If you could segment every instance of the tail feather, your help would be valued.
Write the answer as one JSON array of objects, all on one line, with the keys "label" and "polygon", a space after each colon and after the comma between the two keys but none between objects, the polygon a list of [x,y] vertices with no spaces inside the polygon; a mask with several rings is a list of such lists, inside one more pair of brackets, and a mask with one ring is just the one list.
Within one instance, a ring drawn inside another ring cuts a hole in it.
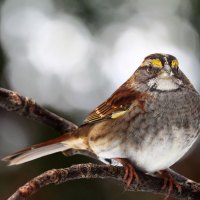
[{"label": "tail feather", "polygon": [[16,165],[24,163],[41,157],[58,152],[64,151],[68,149],[74,148],[75,149],[87,149],[88,147],[88,145],[82,137],[79,137],[78,132],[74,133],[68,133],[64,135],[54,139],[49,140],[45,142],[31,146],[6,157],[1,160],[8,162],[8,165]]},{"label": "tail feather", "polygon": [[58,144],[53,144],[41,147],[35,148],[27,148],[21,151],[15,153],[11,155],[7,156],[1,160],[8,162],[8,164],[9,166],[14,165],[16,165],[24,163],[41,157],[48,155],[68,149],[67,146],[61,143],[56,143]]}]

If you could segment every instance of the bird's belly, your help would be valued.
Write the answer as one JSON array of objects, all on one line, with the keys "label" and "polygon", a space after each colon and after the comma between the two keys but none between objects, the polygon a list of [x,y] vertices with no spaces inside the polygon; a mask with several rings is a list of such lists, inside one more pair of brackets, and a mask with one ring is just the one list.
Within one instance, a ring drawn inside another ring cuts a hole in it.
[{"label": "bird's belly", "polygon": [[164,169],[168,168],[181,158],[191,147],[194,142],[196,141],[197,137],[198,131],[191,128],[190,130],[181,129],[173,128],[172,130],[172,134],[169,135],[165,130],[160,131],[156,137],[152,138],[153,137],[148,137],[148,133],[144,138],[142,143],[136,148],[134,148],[134,144],[131,144],[131,141],[127,146],[127,151],[128,153],[127,158],[129,158],[136,166],[144,171],[149,172],[153,172]]},{"label": "bird's belly", "polygon": [[168,130],[162,130],[158,133],[156,137],[150,137],[150,134],[146,134],[141,143],[137,144],[134,142],[138,138],[126,138],[126,141],[122,141],[117,136],[109,139],[113,141],[108,142],[109,138],[108,137],[104,137],[94,142],[90,142],[92,149],[100,158],[108,159],[117,158],[128,158],[132,162],[134,166],[146,172],[153,172],[168,168],[185,155],[186,152],[191,148],[192,144],[197,140],[198,130],[190,128],[189,129],[179,128],[179,129],[175,127],[171,129],[172,134],[168,134]]},{"label": "bird's belly", "polygon": [[113,139],[112,141],[108,142],[108,138],[103,138],[96,141],[94,142],[96,143],[90,142],[90,145],[93,151],[98,157],[107,159],[118,158],[126,158],[127,156],[125,152],[125,145],[121,143],[122,142],[118,139]]}]

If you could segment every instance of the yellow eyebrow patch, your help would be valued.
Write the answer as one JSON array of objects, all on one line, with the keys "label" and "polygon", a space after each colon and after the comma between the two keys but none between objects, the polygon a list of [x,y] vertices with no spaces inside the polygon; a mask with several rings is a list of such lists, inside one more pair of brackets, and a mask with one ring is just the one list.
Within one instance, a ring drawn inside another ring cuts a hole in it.
[{"label": "yellow eyebrow patch", "polygon": [[178,64],[178,60],[172,60],[171,65],[172,68],[174,68],[178,67],[179,63]]},{"label": "yellow eyebrow patch", "polygon": [[158,59],[154,59],[150,61],[153,66],[157,68],[161,68],[160,69],[164,66],[162,66],[162,62]]}]

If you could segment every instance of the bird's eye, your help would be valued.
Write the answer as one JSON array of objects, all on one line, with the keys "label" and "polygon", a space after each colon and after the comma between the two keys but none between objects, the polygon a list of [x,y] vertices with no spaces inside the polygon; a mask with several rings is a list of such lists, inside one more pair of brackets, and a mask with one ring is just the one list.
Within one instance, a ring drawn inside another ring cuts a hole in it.
[{"label": "bird's eye", "polygon": [[172,68],[172,70],[174,73],[175,74],[179,74],[179,67],[174,67],[176,68]]},{"label": "bird's eye", "polygon": [[153,75],[158,73],[160,70],[160,69],[152,66],[148,66],[147,69],[147,71],[148,73]]},{"label": "bird's eye", "polygon": [[153,67],[152,66],[148,66],[147,68],[147,72],[150,73],[152,72]]}]

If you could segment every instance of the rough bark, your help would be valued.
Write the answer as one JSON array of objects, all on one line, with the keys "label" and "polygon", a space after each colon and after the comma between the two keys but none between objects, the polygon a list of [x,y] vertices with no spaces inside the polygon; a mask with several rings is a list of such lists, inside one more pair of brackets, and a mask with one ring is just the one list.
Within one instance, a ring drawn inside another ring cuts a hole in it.
[{"label": "rough bark", "polygon": [[[35,178],[28,182],[23,186],[18,189],[8,200],[25,200],[40,189],[50,184],[59,184],[63,183],[67,181],[79,179],[90,179],[97,178],[106,179],[111,178],[109,179],[114,179],[122,183],[123,183],[124,170],[123,167],[107,165],[98,165],[88,163],[90,164],[81,164],[72,166],[68,168],[58,169],[54,169],[47,171]],[[167,195],[167,188],[164,190],[161,189],[163,185],[163,179],[145,174],[139,171],[136,171],[139,177],[139,181],[137,184],[136,181],[131,184],[129,188],[125,187],[127,191],[136,191],[151,192],[160,194]],[[178,182],[181,186],[182,190],[180,194],[176,188],[174,188],[170,195],[178,199],[191,200],[195,200],[200,199],[200,184],[192,181],[176,173],[171,172],[171,174]]]}]

